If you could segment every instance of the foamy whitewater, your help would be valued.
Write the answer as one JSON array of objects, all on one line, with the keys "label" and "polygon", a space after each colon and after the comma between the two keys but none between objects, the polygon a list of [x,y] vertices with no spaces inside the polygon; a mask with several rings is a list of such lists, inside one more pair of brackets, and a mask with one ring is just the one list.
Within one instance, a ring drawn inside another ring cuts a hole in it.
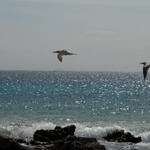
[{"label": "foamy whitewater", "polygon": [[[142,72],[138,73],[126,73],[104,72],[59,72],[53,71],[49,72],[27,71],[0,71],[0,133],[9,136],[25,138],[27,140],[31,139],[35,130],[40,129],[52,129],[57,125],[65,126],[72,124],[76,124],[76,130],[75,134],[79,136],[83,136],[96,137],[100,142],[106,146],[107,150],[129,150],[133,149],[144,150],[150,150],[150,81],[143,82]],[[106,135],[110,131],[112,131],[116,129],[123,129],[132,133],[133,135],[142,137],[142,142],[137,144],[106,142],[102,137]]]}]

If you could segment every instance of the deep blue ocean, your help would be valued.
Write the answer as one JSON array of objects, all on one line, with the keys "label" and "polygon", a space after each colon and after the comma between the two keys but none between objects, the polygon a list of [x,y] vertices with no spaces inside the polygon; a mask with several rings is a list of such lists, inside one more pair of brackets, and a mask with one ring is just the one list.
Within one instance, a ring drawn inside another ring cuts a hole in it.
[{"label": "deep blue ocean", "polygon": [[[93,136],[106,145],[107,149],[112,150],[116,150],[120,148],[125,149],[137,148],[139,149],[146,150],[150,149],[150,87],[149,76],[146,82],[143,81],[142,72],[132,73],[110,72],[81,72],[49,71],[0,71],[0,134],[4,134],[12,136],[27,138],[31,138],[36,129],[52,129],[57,125],[66,126],[64,125],[75,124],[76,126],[76,135],[83,136]],[[116,129],[123,129],[132,133],[136,136],[142,136],[142,143],[136,145],[132,145],[112,143],[105,142],[102,138],[108,132]]]}]

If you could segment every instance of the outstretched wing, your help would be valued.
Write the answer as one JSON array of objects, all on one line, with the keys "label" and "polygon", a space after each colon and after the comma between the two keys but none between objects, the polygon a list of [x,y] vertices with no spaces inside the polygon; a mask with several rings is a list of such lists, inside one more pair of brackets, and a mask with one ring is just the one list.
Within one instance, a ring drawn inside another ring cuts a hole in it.
[{"label": "outstretched wing", "polygon": [[61,54],[58,54],[57,57],[60,62],[62,62],[62,60],[63,58]]},{"label": "outstretched wing", "polygon": [[148,71],[149,67],[143,67],[143,71],[144,81],[145,81]]}]

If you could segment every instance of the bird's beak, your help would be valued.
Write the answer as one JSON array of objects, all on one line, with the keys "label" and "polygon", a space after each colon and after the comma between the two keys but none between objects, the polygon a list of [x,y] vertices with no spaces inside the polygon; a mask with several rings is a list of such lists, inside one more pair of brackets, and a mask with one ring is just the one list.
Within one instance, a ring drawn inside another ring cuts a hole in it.
[{"label": "bird's beak", "polygon": [[53,51],[53,53],[57,53],[57,51]]}]

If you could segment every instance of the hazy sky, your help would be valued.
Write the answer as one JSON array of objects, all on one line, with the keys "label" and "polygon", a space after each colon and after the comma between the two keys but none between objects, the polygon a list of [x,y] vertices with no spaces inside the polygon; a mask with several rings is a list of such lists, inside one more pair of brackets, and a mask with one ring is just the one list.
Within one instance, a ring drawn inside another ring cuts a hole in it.
[{"label": "hazy sky", "polygon": [[[138,62],[145,61],[150,61],[150,0],[0,0],[0,69],[10,70],[67,70],[100,71],[141,71],[142,67]],[[52,54],[52,50],[62,49],[63,48],[68,49],[72,52],[79,54],[75,56],[65,56],[61,64],[57,59],[56,54]]]}]

